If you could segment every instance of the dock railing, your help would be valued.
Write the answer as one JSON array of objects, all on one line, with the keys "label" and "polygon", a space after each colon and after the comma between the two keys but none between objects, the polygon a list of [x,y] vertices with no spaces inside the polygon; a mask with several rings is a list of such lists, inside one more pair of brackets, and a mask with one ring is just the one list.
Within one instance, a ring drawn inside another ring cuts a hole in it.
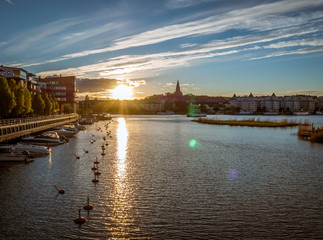
[{"label": "dock railing", "polygon": [[69,123],[78,120],[79,116],[76,114],[63,114],[61,115],[55,115],[35,117],[22,118],[8,119],[1,119],[0,126],[0,142],[6,141],[23,136],[31,134],[50,129],[51,128]]}]

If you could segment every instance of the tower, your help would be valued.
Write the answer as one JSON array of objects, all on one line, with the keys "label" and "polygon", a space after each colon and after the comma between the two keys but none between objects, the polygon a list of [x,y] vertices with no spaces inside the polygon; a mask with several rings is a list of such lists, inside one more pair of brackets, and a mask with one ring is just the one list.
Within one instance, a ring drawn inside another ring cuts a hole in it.
[{"label": "tower", "polygon": [[174,93],[175,95],[179,95],[182,96],[183,95],[181,91],[180,92],[180,87],[179,82],[177,79],[176,91]]}]

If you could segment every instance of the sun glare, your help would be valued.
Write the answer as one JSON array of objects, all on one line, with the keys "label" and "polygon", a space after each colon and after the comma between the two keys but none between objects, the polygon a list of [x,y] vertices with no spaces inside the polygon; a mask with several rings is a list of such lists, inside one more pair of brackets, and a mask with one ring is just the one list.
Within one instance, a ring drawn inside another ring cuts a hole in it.
[{"label": "sun glare", "polygon": [[132,99],[133,93],[133,88],[125,85],[120,85],[113,89],[111,90],[112,98],[122,100],[128,100]]}]

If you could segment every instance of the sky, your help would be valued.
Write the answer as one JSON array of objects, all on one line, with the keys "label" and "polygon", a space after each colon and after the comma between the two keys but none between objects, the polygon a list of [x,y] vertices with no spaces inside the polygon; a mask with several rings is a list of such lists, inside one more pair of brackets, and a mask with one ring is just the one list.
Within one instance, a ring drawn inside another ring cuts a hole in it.
[{"label": "sky", "polygon": [[306,94],[323,96],[323,0],[283,0],[279,1],[267,0],[87,0],[0,0],[0,65],[18,67],[43,77],[54,75],[76,75],[80,98],[87,94],[93,97],[109,97],[111,89],[122,83],[133,87],[134,97],[138,98],[175,91],[176,81],[179,80],[183,94],[192,93],[198,95],[222,96],[243,95],[251,92],[255,95],[270,95],[274,92],[278,95]]}]

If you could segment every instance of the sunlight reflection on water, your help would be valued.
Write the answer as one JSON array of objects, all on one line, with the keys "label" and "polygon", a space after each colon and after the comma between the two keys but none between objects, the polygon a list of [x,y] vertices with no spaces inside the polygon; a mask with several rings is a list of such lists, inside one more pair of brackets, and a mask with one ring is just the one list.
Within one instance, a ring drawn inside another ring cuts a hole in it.
[{"label": "sunlight reflection on water", "polygon": [[129,184],[127,176],[127,160],[128,138],[128,131],[125,119],[123,118],[118,118],[117,139],[117,152],[116,154],[117,158],[116,167],[115,184],[115,188],[113,192],[113,204],[112,202],[113,210],[112,221],[114,222],[114,226],[111,227],[113,237],[119,237],[124,238],[128,236],[129,232],[129,225],[133,225],[133,217],[128,214],[131,213],[132,206],[131,201],[131,196]]}]

